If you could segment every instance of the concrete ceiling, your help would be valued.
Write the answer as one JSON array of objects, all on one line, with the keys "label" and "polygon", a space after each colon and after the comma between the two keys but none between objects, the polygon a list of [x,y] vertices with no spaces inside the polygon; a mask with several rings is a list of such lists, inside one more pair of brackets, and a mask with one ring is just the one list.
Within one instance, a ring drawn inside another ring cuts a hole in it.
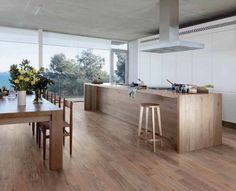
[{"label": "concrete ceiling", "polygon": [[[158,13],[159,0],[0,0],[0,25],[5,26],[34,29],[42,28],[47,31],[66,33],[120,40],[132,40],[154,34],[158,31],[159,18]],[[183,26],[201,22],[214,18],[229,15],[234,15],[236,8],[236,0],[180,0],[180,24]]]}]

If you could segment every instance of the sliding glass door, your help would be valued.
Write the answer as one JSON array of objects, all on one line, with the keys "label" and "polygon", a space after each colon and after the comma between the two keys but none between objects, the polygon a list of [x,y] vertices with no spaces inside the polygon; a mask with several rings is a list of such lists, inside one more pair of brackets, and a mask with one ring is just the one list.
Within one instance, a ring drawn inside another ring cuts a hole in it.
[{"label": "sliding glass door", "polygon": [[127,77],[128,69],[127,71],[128,65],[128,49],[127,42],[117,41],[112,41],[111,54],[111,82],[113,83],[122,84],[126,84],[128,80],[127,81]]},{"label": "sliding glass door", "polygon": [[125,84],[127,81],[127,51],[124,50],[112,49],[111,53],[112,59],[112,68],[113,72],[112,78],[112,82],[114,82],[118,84]]}]

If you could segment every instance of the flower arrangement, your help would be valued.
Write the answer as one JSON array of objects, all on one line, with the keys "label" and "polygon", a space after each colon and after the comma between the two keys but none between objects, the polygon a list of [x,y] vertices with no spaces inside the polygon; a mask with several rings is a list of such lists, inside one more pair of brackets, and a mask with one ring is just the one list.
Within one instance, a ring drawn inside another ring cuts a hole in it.
[{"label": "flower arrangement", "polygon": [[31,66],[30,65],[30,61],[26,60],[23,60],[21,64],[20,64],[18,68],[18,65],[12,65],[10,69],[10,82],[14,88],[14,89],[18,91],[37,90],[44,90],[46,89],[48,85],[50,85],[54,84],[54,82],[46,77],[46,75],[44,71],[44,68],[40,68],[38,71]]},{"label": "flower arrangement", "polygon": [[36,70],[28,64],[31,63],[27,60],[23,60],[21,64],[20,64],[18,68],[18,65],[12,65],[10,68],[10,82],[14,88],[15,90],[20,91],[27,91],[31,89],[31,86],[34,80],[36,71]]},{"label": "flower arrangement", "polygon": [[53,85],[54,83],[55,82],[49,79],[44,71],[44,68],[40,68],[39,70],[34,72],[33,81],[32,79],[31,84],[32,90],[36,91],[38,90],[43,91],[41,90],[46,90],[48,85]]},{"label": "flower arrangement", "polygon": [[51,85],[55,83],[47,77],[45,71],[44,73],[44,68],[40,68],[39,70],[34,69],[31,65],[30,67],[30,61],[26,60],[23,60],[21,64],[17,65],[12,65],[10,69],[10,82],[16,91],[30,91],[34,90],[36,93],[36,99],[35,103],[40,101],[37,99],[41,99],[41,92],[42,90],[46,90],[48,85]]}]

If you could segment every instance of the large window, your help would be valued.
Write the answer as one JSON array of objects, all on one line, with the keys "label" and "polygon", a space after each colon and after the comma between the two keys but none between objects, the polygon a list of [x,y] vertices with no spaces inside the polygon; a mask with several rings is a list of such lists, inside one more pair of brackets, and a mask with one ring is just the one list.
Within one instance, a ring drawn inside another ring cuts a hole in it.
[{"label": "large window", "polygon": [[111,68],[112,72],[112,76],[111,81],[116,83],[119,84],[125,84],[127,81],[127,64],[128,56],[127,43],[125,42],[116,41],[112,41],[111,53],[112,61],[112,66]]},{"label": "large window", "polygon": [[109,82],[110,64],[109,60],[110,52],[110,41],[98,39],[93,39],[85,37],[81,37],[54,33],[44,33],[43,60],[43,64],[47,71],[49,77],[55,81],[55,85],[49,89],[50,90],[64,97],[83,97],[84,93],[83,89],[85,82],[91,82],[94,80],[100,79],[104,82]]},{"label": "large window", "polygon": [[15,29],[3,27],[0,27],[0,90],[4,85],[8,88],[10,87],[9,78],[9,70],[11,65],[16,64],[20,64],[23,59],[27,59],[31,61],[31,65],[35,67],[36,68],[38,68],[38,52],[37,37],[37,33],[36,31],[32,31],[19,29]]},{"label": "large window", "polygon": [[[83,97],[84,93],[84,83],[93,81],[112,82],[123,84],[127,82],[127,42],[114,41],[103,39],[84,37],[79,36],[48,32],[44,32],[33,30],[18,29],[5,27],[0,27],[0,90],[3,86],[10,87],[9,78],[9,69],[12,64],[19,64],[24,59],[29,60],[31,65],[37,69],[41,65],[45,68],[46,74],[55,82],[54,86],[49,87],[49,90],[54,92],[58,95],[65,97]],[[43,49],[41,56],[41,41]],[[38,62],[43,58],[41,63]]]}]

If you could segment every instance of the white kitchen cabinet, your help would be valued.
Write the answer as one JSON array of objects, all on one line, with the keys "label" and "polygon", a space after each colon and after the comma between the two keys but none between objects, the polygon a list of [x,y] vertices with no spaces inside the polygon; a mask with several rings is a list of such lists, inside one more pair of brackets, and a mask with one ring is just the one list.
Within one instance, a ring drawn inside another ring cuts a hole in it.
[{"label": "white kitchen cabinet", "polygon": [[151,86],[161,86],[162,82],[162,58],[161,54],[159,54],[151,53],[150,56],[150,81],[147,83]]},{"label": "white kitchen cabinet", "polygon": [[229,28],[223,27],[216,30],[205,31],[198,33],[194,33],[185,37],[181,36],[182,39],[191,41],[204,43],[205,49],[186,52],[162,54],[145,53],[140,55],[139,59],[143,63],[140,67],[140,74],[141,78],[145,79],[148,85],[155,85],[160,83],[162,85],[170,85],[165,81],[168,79],[174,82],[183,83],[192,83],[200,86],[202,85],[213,84],[215,87],[215,91],[223,94],[223,120],[236,123],[236,50],[236,30],[233,26]]},{"label": "white kitchen cabinet", "polygon": [[177,53],[177,62],[176,67],[177,77],[176,82],[179,83],[183,83],[187,84],[192,83],[192,53],[190,52],[179,52],[181,53]]},{"label": "white kitchen cabinet", "polygon": [[235,123],[236,121],[236,93],[223,93],[223,119],[224,121],[233,122]]},{"label": "white kitchen cabinet", "polygon": [[139,52],[138,67],[138,78],[139,78],[147,84],[150,82],[150,57],[149,53],[141,52]]},{"label": "white kitchen cabinet", "polygon": [[177,55],[176,53],[166,53],[168,54],[163,54],[162,57],[162,85],[169,86],[170,84],[165,80],[168,79],[171,81],[176,82],[177,77],[176,73],[177,61],[176,63]]},{"label": "white kitchen cabinet", "polygon": [[225,31],[214,33],[212,37],[212,56],[213,78],[213,85],[214,83],[216,89],[219,90],[226,92],[236,92],[236,31],[235,29],[233,30]]}]

